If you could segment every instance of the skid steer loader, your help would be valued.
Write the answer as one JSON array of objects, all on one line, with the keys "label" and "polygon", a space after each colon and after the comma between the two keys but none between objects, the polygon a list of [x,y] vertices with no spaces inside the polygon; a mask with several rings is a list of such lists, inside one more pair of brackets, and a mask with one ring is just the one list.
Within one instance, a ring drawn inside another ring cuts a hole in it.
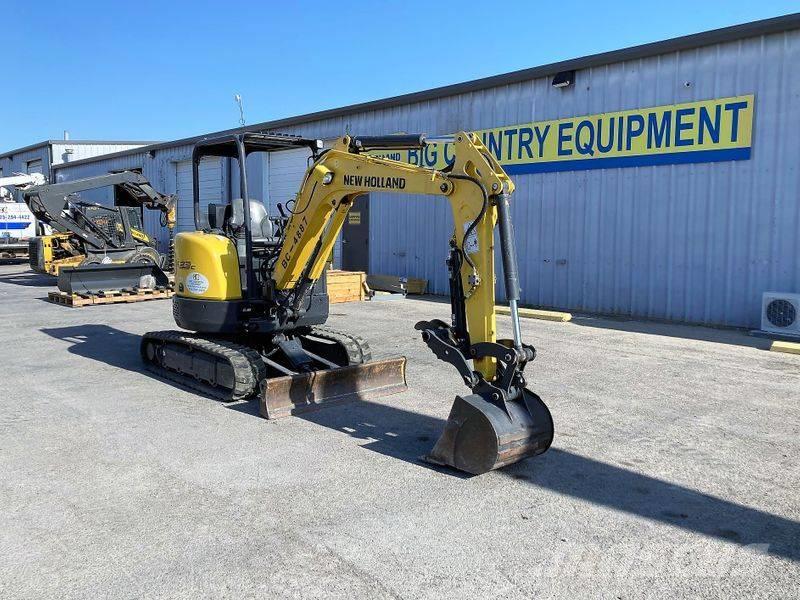
[{"label": "skid steer loader", "polygon": [[[518,314],[519,286],[509,203],[515,185],[475,135],[461,132],[453,138],[454,163],[442,172],[371,155],[372,150],[424,148],[424,136],[343,137],[325,152],[319,140],[248,132],[199,141],[193,151],[195,231],[177,234],[174,321],[186,331],[150,332],[142,337],[141,354],[147,368],[166,378],[227,401],[259,396],[261,415],[270,419],[317,408],[322,404],[389,394],[406,390],[405,357],[373,362],[365,340],[323,327],[329,313],[324,271],[337,236],[356,196],[372,192],[424,194],[444,197],[450,202],[455,222],[448,260],[452,322],[422,321],[415,326],[438,358],[456,367],[470,393],[456,397],[442,435],[426,459],[477,475],[547,450],[553,438],[553,422],[545,403],[527,387],[523,369],[535,356],[534,348],[522,341]],[[248,199],[246,159],[253,152],[271,152],[304,147],[310,151],[310,165],[293,204],[284,218],[270,219],[261,202]],[[224,205],[200,206],[198,165],[204,156],[226,157],[238,160],[241,198]],[[495,311],[494,232],[497,223],[507,294],[512,314],[513,340],[496,340]]]},{"label": "skid steer loader", "polygon": [[[172,234],[175,224],[175,197],[157,192],[141,174],[134,171],[121,171],[68,182],[32,186],[23,190],[24,201],[37,219],[55,230],[53,234],[31,239],[29,252],[31,268],[37,272],[58,276],[58,288],[63,292],[92,293],[103,290],[138,287],[143,277],[151,277],[159,287],[169,283],[164,270],[172,270]],[[162,255],[156,250],[154,241],[144,233],[141,215],[142,208],[161,211],[161,225],[168,228],[170,251]],[[108,188],[113,195],[113,207],[83,200],[81,195]]]}]

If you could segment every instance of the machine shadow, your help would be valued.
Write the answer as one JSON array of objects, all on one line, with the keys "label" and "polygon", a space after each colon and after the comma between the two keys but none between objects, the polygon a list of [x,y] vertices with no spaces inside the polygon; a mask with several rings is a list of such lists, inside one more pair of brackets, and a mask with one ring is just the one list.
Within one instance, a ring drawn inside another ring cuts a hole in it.
[{"label": "machine shadow", "polygon": [[[186,389],[145,369],[139,351],[141,336],[120,330],[104,324],[84,324],[76,326],[49,328],[41,328],[40,331],[56,339],[71,343],[67,350],[72,354],[107,364],[122,369],[128,370],[185,391]],[[202,397],[212,399],[212,397],[195,390],[190,391],[195,394]]]},{"label": "machine shadow", "polygon": [[769,350],[772,340],[765,338],[754,337],[744,330],[729,328],[719,328],[654,321],[640,321],[627,319],[586,315],[575,315],[571,322],[577,326],[605,329],[610,329],[619,331],[661,336],[755,348],[763,350]]},{"label": "machine shadow", "polygon": [[31,287],[50,287],[55,289],[57,281],[55,277],[32,272],[23,272],[4,275],[0,275],[0,283]]},{"label": "machine shadow", "polygon": [[[541,456],[518,463],[496,472],[520,484],[530,485],[656,522],[664,523],[701,535],[739,545],[769,544],[769,554],[800,562],[800,522],[732,502],[660,479],[554,447]],[[402,400],[403,394],[385,399],[387,403],[362,401],[328,407],[296,417],[367,442],[361,446],[378,453],[454,476],[469,478],[455,471],[434,467],[420,461],[420,457],[431,449],[444,427],[444,420],[396,407]],[[139,355],[139,336],[100,323],[70,327],[41,329],[49,336],[72,343],[68,350],[74,354],[168,382],[143,370]],[[256,401],[224,405],[260,419]]]},{"label": "machine shadow", "polygon": [[[650,520],[665,523],[702,535],[740,545],[769,544],[768,553],[800,562],[800,522],[731,502],[653,477],[554,447],[543,455],[517,463],[497,472],[514,480],[607,507]],[[345,433],[358,440],[369,440],[362,447],[402,460],[467,479],[471,477],[450,469],[434,467],[419,460],[431,449],[444,427],[443,420],[382,403],[362,401],[348,405],[333,407],[301,415],[304,420]]]},{"label": "machine shadow", "polygon": [[[422,457],[430,451],[438,439],[444,427],[444,420],[402,409],[392,405],[369,401],[357,401],[296,415],[297,417],[315,424],[344,433],[355,439],[365,441],[360,447],[428,469],[459,478],[468,479],[473,476],[446,467],[442,467],[425,462]],[[385,401],[392,402],[393,398],[389,396]]]}]

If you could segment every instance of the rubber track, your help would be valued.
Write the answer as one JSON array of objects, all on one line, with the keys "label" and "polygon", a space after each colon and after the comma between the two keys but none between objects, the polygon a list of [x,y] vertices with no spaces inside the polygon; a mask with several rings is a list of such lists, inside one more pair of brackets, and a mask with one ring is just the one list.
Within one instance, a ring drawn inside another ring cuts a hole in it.
[{"label": "rubber track", "polygon": [[[205,338],[194,334],[178,331],[159,331],[146,333],[141,343],[141,356],[149,370],[167,379],[225,401],[232,401],[246,399],[258,391],[260,381],[266,378],[266,367],[258,352],[249,347],[224,340]],[[148,340],[152,340],[181,346],[205,353],[227,362],[233,367],[235,384],[232,390],[209,385],[191,376],[171,370],[149,361],[146,355],[145,346]]]},{"label": "rubber track", "polygon": [[[247,346],[220,339],[209,339],[196,334],[178,331],[157,331],[145,333],[141,346],[141,356],[148,370],[164,378],[189,388],[223,401],[234,401],[249,398],[259,391],[261,382],[266,379],[266,367],[258,351]],[[233,390],[212,386],[189,375],[174,371],[149,361],[146,355],[145,346],[148,340],[188,347],[226,361],[234,370],[235,386]],[[311,330],[314,336],[334,342],[344,348],[348,356],[348,365],[355,365],[368,362],[373,358],[368,344],[363,338],[325,327],[315,327]]]},{"label": "rubber track", "polygon": [[311,332],[314,336],[329,340],[337,343],[345,349],[347,353],[349,361],[349,365],[355,365],[365,363],[372,360],[372,354],[368,343],[362,338],[343,332],[326,327],[314,327]]}]

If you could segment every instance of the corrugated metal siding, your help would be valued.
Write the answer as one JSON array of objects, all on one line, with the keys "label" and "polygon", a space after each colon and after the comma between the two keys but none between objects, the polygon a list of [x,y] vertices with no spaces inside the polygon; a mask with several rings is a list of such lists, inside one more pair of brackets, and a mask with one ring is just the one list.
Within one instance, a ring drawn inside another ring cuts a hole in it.
[{"label": "corrugated metal siding", "polygon": [[[54,165],[83,159],[101,155],[108,154],[141,147],[143,144],[90,144],[86,143],[80,144],[75,143],[71,144],[68,140],[61,143],[53,144],[53,163]],[[71,154],[66,153],[67,149],[73,150]]]},{"label": "corrugated metal siding", "polygon": [[[346,133],[382,134],[406,131],[437,134],[573,116],[752,93],[756,94],[753,155],[748,161],[552,173],[517,176],[513,207],[525,303],[574,310],[694,322],[758,327],[762,291],[800,292],[800,223],[797,131],[800,124],[800,31],[792,31],[578,71],[574,87],[554,90],[547,78],[413,104],[304,124],[286,132],[325,139]],[[370,271],[427,278],[436,293],[448,291],[444,261],[452,220],[445,200],[381,194],[371,195]],[[175,150],[158,151],[159,162]]]},{"label": "corrugated metal siding", "polygon": [[[41,172],[47,177],[49,176],[49,154],[47,146],[43,146],[16,154],[11,157],[0,158],[0,166],[4,176],[10,176],[15,173],[28,173],[28,162],[39,160],[42,166]],[[17,201],[21,201],[20,193],[12,187],[11,191]]]},{"label": "corrugated metal siding", "polygon": [[[69,181],[106,173],[113,170],[141,168],[143,174],[154,186],[158,190],[164,193],[176,193],[176,179],[177,163],[191,158],[192,146],[179,146],[160,151],[155,157],[151,157],[147,152],[140,152],[99,161],[71,166],[63,165],[56,170],[56,180],[61,181]],[[159,240],[159,251],[166,251],[168,244],[168,233],[160,224],[160,212],[145,210],[144,215],[145,232]]]},{"label": "corrugated metal siding", "polygon": [[[193,200],[193,184],[192,161],[187,159],[176,164],[176,192],[178,196],[176,215],[176,232],[185,231],[192,231],[196,229],[195,224]],[[201,161],[198,167],[199,183],[199,199],[201,214],[206,215],[209,203],[221,203],[225,181],[223,159],[207,158]]]},{"label": "corrugated metal siding", "polygon": [[271,214],[277,214],[277,203],[285,204],[295,198],[306,171],[311,153],[307,148],[302,148],[272,153],[269,157],[269,174],[268,178],[269,204],[269,210]]},{"label": "corrugated metal siding", "polygon": [[[326,136],[346,131],[380,134],[400,131],[442,133],[665,104],[752,93],[756,94],[753,157],[747,161],[567,172],[517,176],[513,207],[525,304],[576,310],[703,323],[758,327],[762,291],[800,292],[800,174],[797,167],[800,153],[794,134],[800,125],[800,32],[794,31],[579,71],[574,88],[553,89],[549,78],[341,119],[309,124],[292,132],[305,135]],[[449,211],[444,202],[374,194],[370,235],[372,271],[428,278],[437,294],[447,292],[446,273],[442,263],[451,226]]]}]

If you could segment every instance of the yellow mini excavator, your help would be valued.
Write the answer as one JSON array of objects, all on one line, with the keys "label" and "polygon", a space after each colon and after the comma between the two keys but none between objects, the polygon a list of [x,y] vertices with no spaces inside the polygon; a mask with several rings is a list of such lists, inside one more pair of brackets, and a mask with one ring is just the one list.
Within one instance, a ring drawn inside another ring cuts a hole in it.
[{"label": "yellow mini excavator", "polygon": [[[442,435],[426,459],[477,475],[546,451],[553,438],[553,420],[544,402],[526,386],[523,368],[536,357],[534,348],[522,342],[518,313],[519,285],[509,201],[515,185],[474,134],[461,132],[452,138],[454,162],[444,170],[429,169],[375,156],[375,151],[425,148],[425,136],[342,137],[329,149],[323,151],[321,141],[252,132],[201,140],[193,150],[195,231],[176,235],[174,318],[183,331],[150,332],[142,337],[141,353],[146,366],[161,376],[226,401],[259,396],[261,414],[270,419],[315,408],[324,403],[380,396],[405,390],[405,358],[373,361],[365,340],[323,327],[329,313],[324,271],[335,241],[356,196],[372,192],[409,193],[444,197],[450,202],[455,223],[448,259],[452,321],[420,321],[415,327],[438,358],[455,366],[471,393],[456,396]],[[304,147],[310,151],[309,167],[292,207],[270,219],[262,203],[248,199],[246,158],[253,152],[271,152]],[[204,156],[228,157],[238,160],[241,199],[200,207],[198,165]],[[496,339],[495,307],[494,230],[498,226],[506,293],[511,308],[513,339]]]}]

